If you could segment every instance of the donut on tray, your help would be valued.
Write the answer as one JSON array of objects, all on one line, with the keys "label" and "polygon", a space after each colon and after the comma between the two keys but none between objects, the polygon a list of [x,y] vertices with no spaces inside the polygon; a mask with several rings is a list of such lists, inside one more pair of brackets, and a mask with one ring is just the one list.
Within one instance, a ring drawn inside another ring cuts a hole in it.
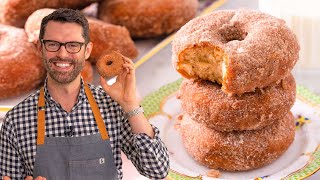
[{"label": "donut on tray", "polygon": [[0,90],[0,99],[8,98],[19,95],[32,90],[38,87],[43,81],[46,75],[45,69],[42,63],[41,57],[36,47],[33,43],[28,42],[26,34],[23,29],[18,28],[11,26],[0,24]]},{"label": "donut on tray", "polygon": [[229,94],[240,94],[253,91],[257,88],[262,88],[270,85],[284,78],[292,69],[298,59],[299,47],[297,39],[293,32],[285,25],[285,21],[258,11],[242,9],[240,10],[225,10],[215,11],[207,15],[193,19],[183,26],[177,33],[172,43],[172,47],[173,55],[172,59],[174,68],[183,76],[187,78],[199,78],[216,82],[222,85],[222,90]]},{"label": "donut on tray", "polygon": [[268,125],[272,124],[276,121],[283,118],[289,111],[295,102],[296,88],[294,77],[290,74],[279,82],[267,87],[251,92],[245,93],[241,95],[229,96],[221,90],[221,86],[210,81],[202,80],[184,80],[177,94],[177,98],[181,100],[182,109],[193,119],[198,122],[203,124],[208,127],[219,131],[250,130],[260,129]]},{"label": "donut on tray", "polygon": [[284,118],[277,122],[275,122],[271,125],[259,130],[244,131],[221,132],[205,127],[205,126],[194,121],[186,114],[180,116],[177,120],[177,127],[181,134],[184,145],[188,153],[199,163],[213,169],[221,169],[229,171],[240,171],[254,169],[270,163],[276,159],[287,150],[294,139],[295,133],[295,128],[294,117],[290,111]]},{"label": "donut on tray", "polygon": [[190,20],[195,17],[197,11],[198,5],[198,0],[129,0],[105,0],[100,3],[98,9],[98,17],[104,21],[120,25],[127,27],[130,32],[131,36],[135,38],[145,38],[168,34],[178,29],[183,25]]},{"label": "donut on tray", "polygon": [[91,41],[92,41],[94,46],[92,50],[91,55],[89,59],[91,62],[96,63],[96,62],[102,54],[109,53],[113,51],[118,51],[123,55],[131,59],[135,58],[138,54],[138,52],[132,39],[131,39],[129,31],[124,27],[103,22],[103,21],[93,18],[88,18],[90,31],[90,35]]},{"label": "donut on tray", "polygon": [[81,9],[89,5],[94,2],[98,2],[100,0],[30,0],[32,1],[24,0],[0,0],[0,23],[6,24],[19,27],[23,27],[27,19],[32,13],[38,9],[45,8],[62,8],[62,7],[66,8]]}]

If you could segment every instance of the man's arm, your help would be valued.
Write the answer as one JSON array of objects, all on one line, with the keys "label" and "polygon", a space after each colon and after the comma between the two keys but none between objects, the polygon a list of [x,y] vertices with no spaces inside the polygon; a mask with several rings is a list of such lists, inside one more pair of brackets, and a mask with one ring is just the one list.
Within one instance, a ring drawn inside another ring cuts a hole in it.
[{"label": "man's arm", "polygon": [[128,113],[133,111],[139,107],[139,103],[136,94],[136,86],[135,69],[133,63],[129,58],[123,57],[124,62],[122,72],[118,75],[115,83],[109,86],[101,76],[100,82],[102,87],[108,95],[122,107],[122,110],[119,109],[118,115],[120,120],[121,127],[120,128],[120,141],[122,150],[133,163],[139,172],[143,175],[152,179],[162,179],[167,175],[169,168],[169,159],[167,149],[159,137],[159,133],[158,129],[150,125],[143,113],[135,114],[127,119],[123,117],[123,111]]},{"label": "man's arm", "polygon": [[164,144],[159,137],[159,130],[155,127],[151,125],[152,129],[154,132],[154,137],[152,138],[148,135],[144,133],[137,134],[133,133],[130,125],[127,119],[123,119],[121,128],[120,133],[121,133],[120,137],[121,149],[132,162],[139,172],[141,174],[151,179],[162,179],[166,177],[168,173],[169,169],[169,157],[167,149]]}]

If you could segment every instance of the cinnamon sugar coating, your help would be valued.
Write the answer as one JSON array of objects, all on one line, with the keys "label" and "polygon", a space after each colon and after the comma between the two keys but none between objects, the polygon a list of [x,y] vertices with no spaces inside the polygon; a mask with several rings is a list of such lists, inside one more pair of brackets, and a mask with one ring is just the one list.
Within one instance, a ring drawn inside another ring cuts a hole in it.
[{"label": "cinnamon sugar coating", "polygon": [[181,134],[184,145],[188,153],[199,163],[213,169],[221,169],[231,171],[240,171],[254,169],[270,163],[277,158],[287,150],[294,139],[295,131],[295,125],[293,116],[290,111],[284,118],[279,121],[275,122],[271,125],[259,130],[244,131],[221,132],[206,127],[192,120],[188,115],[184,114],[181,120],[177,120],[179,130]]},{"label": "cinnamon sugar coating", "polygon": [[283,118],[289,111],[295,102],[296,88],[294,77],[290,74],[279,82],[265,88],[257,90],[256,92],[250,92],[240,95],[229,96],[221,90],[221,86],[210,81],[200,80],[184,80],[176,97],[181,100],[182,108],[191,118],[198,122],[203,124],[208,127],[219,131],[248,130],[256,130],[272,124],[276,121]]},{"label": "cinnamon sugar coating", "polygon": [[[130,58],[134,58],[137,56],[138,52],[133,41],[130,36],[128,30],[124,27],[106,23],[100,20],[91,17],[87,17],[89,25],[90,35],[90,41],[93,42],[93,47],[89,61],[95,63],[102,54],[107,53],[114,51],[118,51],[122,54]],[[43,18],[53,12],[55,9],[44,8],[46,9],[40,9],[36,11],[29,16],[26,22],[25,27],[25,31],[27,32],[30,42],[36,43],[39,37],[41,21]]]},{"label": "cinnamon sugar coating", "polygon": [[114,76],[116,76],[120,74],[123,68],[124,60],[122,55],[118,52],[113,51],[113,52],[102,55],[98,60],[96,64],[96,68],[98,72],[102,77],[106,78],[110,78]]},{"label": "cinnamon sugar coating", "polygon": [[222,90],[229,94],[242,94],[246,92],[251,92],[258,88],[263,88],[272,84],[284,78],[292,69],[298,59],[299,47],[297,39],[293,32],[285,25],[285,21],[255,10],[239,9],[241,10],[225,10],[215,11],[209,14],[193,19],[183,26],[177,33],[172,43],[172,47],[173,55],[172,60],[174,68],[183,76],[187,78],[199,78],[216,82],[222,85]]},{"label": "cinnamon sugar coating", "polygon": [[145,38],[168,34],[178,29],[187,22],[195,16],[197,11],[198,5],[198,0],[129,0],[107,0],[101,2],[98,9],[98,17],[104,21],[109,22],[113,24],[121,25],[127,27],[130,32],[131,36],[137,38]]},{"label": "cinnamon sugar coating", "polygon": [[91,4],[91,3],[101,1],[99,0],[1,0],[0,3],[0,23],[6,24],[19,27],[23,27],[28,17],[35,11],[42,8],[59,8],[63,7],[66,8],[81,9]]},{"label": "cinnamon sugar coating", "polygon": [[34,89],[40,85],[43,81],[46,75],[44,66],[43,68],[41,57],[36,47],[33,43],[28,42],[26,34],[23,29],[17,28],[12,26],[4,25],[0,24],[0,90],[0,99],[16,96]]},{"label": "cinnamon sugar coating", "polygon": [[28,17],[24,26],[25,31],[27,34],[29,43],[30,42],[32,42],[36,44],[39,38],[41,23],[43,18],[53,12],[56,9],[46,8],[42,8],[44,9],[39,9],[35,11]]}]

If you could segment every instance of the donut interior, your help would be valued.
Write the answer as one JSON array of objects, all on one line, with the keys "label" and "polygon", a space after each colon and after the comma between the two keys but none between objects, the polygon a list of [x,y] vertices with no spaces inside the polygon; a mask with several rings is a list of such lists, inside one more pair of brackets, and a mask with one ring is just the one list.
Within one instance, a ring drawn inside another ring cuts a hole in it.
[{"label": "donut interior", "polygon": [[[201,42],[203,43],[196,44],[191,47],[187,48],[179,54],[179,58],[177,66],[177,71],[187,78],[198,78],[208,80],[222,84],[224,78],[226,74],[226,70],[228,62],[228,55],[219,47],[205,42]],[[239,24],[235,23],[231,23],[229,24],[225,24],[217,30],[218,36],[217,38],[221,43],[226,44],[232,41],[241,41],[245,39],[247,35],[247,33]]]},{"label": "donut interior", "polygon": [[187,78],[199,78],[208,80],[222,84],[224,75],[226,71],[226,67],[227,57],[223,50],[218,47],[206,44],[200,45],[194,45],[194,47],[185,49],[179,56],[179,60],[177,66],[177,71]]}]

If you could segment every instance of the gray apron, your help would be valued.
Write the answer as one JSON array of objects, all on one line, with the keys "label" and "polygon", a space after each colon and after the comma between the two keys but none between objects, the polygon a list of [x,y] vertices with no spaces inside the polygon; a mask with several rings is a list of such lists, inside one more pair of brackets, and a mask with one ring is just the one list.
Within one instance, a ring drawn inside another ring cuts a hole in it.
[{"label": "gray apron", "polygon": [[41,87],[38,104],[38,118],[37,149],[34,166],[33,177],[42,176],[47,178],[47,180],[85,180],[92,179],[96,180],[113,179],[118,179],[116,166],[114,162],[114,159],[107,131],[98,107],[90,90],[87,84],[85,82],[85,91],[87,96],[97,124],[100,133],[88,136],[74,137],[45,137],[45,110],[44,89]]}]

